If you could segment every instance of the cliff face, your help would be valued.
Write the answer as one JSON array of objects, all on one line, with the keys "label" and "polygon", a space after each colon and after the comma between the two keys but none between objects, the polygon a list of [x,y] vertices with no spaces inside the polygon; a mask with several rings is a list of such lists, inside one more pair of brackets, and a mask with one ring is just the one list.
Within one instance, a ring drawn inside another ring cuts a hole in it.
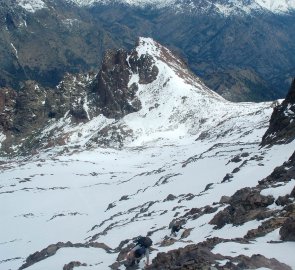
[{"label": "cliff face", "polygon": [[268,130],[263,137],[262,142],[262,146],[274,144],[279,144],[291,142],[295,137],[295,79],[293,79],[291,86],[287,95],[284,101],[279,105],[275,107],[272,115],[270,120],[270,124]]}]

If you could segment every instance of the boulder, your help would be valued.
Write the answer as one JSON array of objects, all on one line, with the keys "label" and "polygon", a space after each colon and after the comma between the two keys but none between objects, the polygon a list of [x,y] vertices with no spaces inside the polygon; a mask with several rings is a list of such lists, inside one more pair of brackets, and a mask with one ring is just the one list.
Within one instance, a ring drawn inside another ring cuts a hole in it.
[{"label": "boulder", "polygon": [[285,241],[295,241],[295,217],[289,217],[282,226],[279,232],[282,240]]},{"label": "boulder", "polygon": [[283,196],[279,196],[277,200],[275,201],[276,205],[280,206],[284,206],[290,203],[292,203],[292,200],[289,199],[290,195],[287,195]]},{"label": "boulder", "polygon": [[260,194],[260,191],[254,188],[244,188],[237,191],[228,201],[230,205],[223,210],[218,212],[209,223],[215,225],[215,229],[221,228],[227,224],[240,225],[248,221],[252,220],[257,219],[262,216],[265,211],[267,206],[272,205],[275,199],[271,196],[264,196]]}]

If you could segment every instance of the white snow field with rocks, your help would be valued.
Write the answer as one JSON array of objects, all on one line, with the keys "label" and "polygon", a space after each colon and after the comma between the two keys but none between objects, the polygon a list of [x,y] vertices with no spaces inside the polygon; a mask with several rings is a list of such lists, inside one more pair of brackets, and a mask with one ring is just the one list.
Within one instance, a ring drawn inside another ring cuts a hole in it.
[{"label": "white snow field with rocks", "polygon": [[[223,195],[230,196],[243,187],[254,187],[276,167],[282,165],[294,152],[295,142],[269,147],[260,147],[261,138],[267,129],[274,103],[233,103],[225,100],[209,89],[189,72],[169,51],[151,39],[141,37],[137,50],[138,54],[150,54],[159,70],[156,80],[150,84],[139,86],[137,94],[142,104],[142,109],[119,120],[109,119],[99,116],[84,124],[73,125],[66,116],[57,123],[50,123],[39,137],[45,136],[51,130],[56,130],[55,136],[67,135],[67,145],[38,150],[34,156],[11,159],[2,156],[0,168],[0,215],[1,219],[0,242],[0,270],[15,270],[21,267],[28,256],[58,242],[87,243],[91,240],[108,246],[114,250],[122,241],[152,232],[153,247],[157,249],[150,254],[152,259],[160,252],[164,252],[194,243],[198,243],[215,236],[227,239],[242,237],[250,230],[258,227],[263,221],[251,221],[239,226],[227,225],[217,231],[208,223],[216,213],[206,214],[195,220],[189,220],[185,227],[191,229],[190,235],[182,240],[178,234],[175,244],[167,247],[159,247],[160,242],[170,234],[169,224],[176,216],[182,216],[191,209],[214,205],[221,210],[226,206],[217,203]],[[104,249],[91,247],[67,247],[59,249],[54,255],[25,268],[31,270],[62,269],[65,264],[75,260],[87,264],[78,269],[107,270],[116,260],[119,253],[108,253]],[[294,242],[269,242],[279,240],[279,234],[277,230],[246,244],[223,243],[216,246],[212,252],[231,256],[261,254],[269,258],[275,258],[295,269]],[[284,186],[263,190],[263,194],[271,194],[276,198],[291,192],[295,179]],[[102,147],[97,143],[98,129],[107,128],[114,131],[106,140],[107,144]],[[241,169],[228,181],[222,180],[237,167]],[[131,74],[130,83],[138,82],[138,74]],[[237,163],[231,160],[238,155],[243,158]],[[176,197],[172,200],[165,200],[171,194]],[[121,140],[112,142],[119,135]],[[127,131],[120,135],[119,129]],[[274,204],[270,208],[280,208]]]}]

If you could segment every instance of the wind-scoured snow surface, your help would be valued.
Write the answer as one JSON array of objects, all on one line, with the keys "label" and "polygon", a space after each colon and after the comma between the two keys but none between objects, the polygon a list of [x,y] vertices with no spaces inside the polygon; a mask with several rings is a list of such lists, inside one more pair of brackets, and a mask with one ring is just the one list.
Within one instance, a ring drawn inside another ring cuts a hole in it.
[{"label": "wind-scoured snow surface", "polygon": [[[106,5],[113,4],[125,4],[131,6],[142,7],[167,8],[172,8],[179,11],[196,12],[206,12],[214,10],[219,13],[223,14],[227,16],[231,14],[242,13],[250,13],[254,11],[269,11],[275,13],[285,13],[295,9],[295,0],[254,0],[248,1],[244,0],[212,1],[207,1],[205,0],[201,1],[189,0],[191,1],[183,0],[114,0],[62,0],[69,3],[73,3],[79,6],[91,6],[95,4],[102,4]],[[39,9],[46,8],[46,4],[41,0],[17,0],[18,4],[30,12],[34,12]]]},{"label": "wind-scoured snow surface", "polygon": [[[151,237],[157,250],[150,253],[153,259],[159,252],[163,252],[193,243],[197,243],[214,236],[225,238],[243,237],[247,231],[258,227],[262,221],[252,221],[237,227],[228,225],[217,231],[208,223],[216,213],[207,214],[195,220],[189,220],[185,227],[192,228],[191,234],[185,239],[167,247],[160,247],[159,243],[170,233],[168,226],[175,216],[182,216],[193,207],[200,208],[218,202],[222,195],[232,196],[239,188],[256,186],[258,181],[269,175],[275,167],[287,160],[294,151],[295,143],[265,148],[259,146],[261,138],[266,130],[272,110],[271,103],[236,103],[227,102],[202,84],[198,79],[193,77],[169,51],[150,39],[141,38],[137,50],[139,55],[150,53],[159,71],[156,81],[146,85],[139,84],[138,96],[143,106],[139,112],[130,114],[118,121],[99,116],[80,126],[74,126],[65,118],[58,123],[49,125],[41,137],[51,130],[56,130],[55,135],[67,134],[68,141],[67,145],[41,151],[37,155],[27,159],[2,161],[0,175],[0,213],[1,219],[0,242],[0,269],[18,269],[29,255],[58,242],[84,243],[91,240],[116,248],[122,241],[153,231]],[[60,269],[72,260],[88,264],[80,269],[106,270],[116,259],[119,253],[107,253],[103,248],[60,248],[56,254],[26,268],[30,270]],[[259,253],[268,257],[274,257],[295,269],[295,259],[292,255],[294,243],[269,243],[278,240],[278,230],[246,245],[224,243],[216,246],[213,251],[226,255],[251,254]],[[120,149],[108,147],[100,148],[96,143],[101,140],[107,141],[112,147],[112,140],[120,135]],[[268,194],[272,194],[277,198],[290,188],[278,190],[264,190]],[[240,166],[230,182],[222,183],[223,177]],[[103,128],[111,131],[110,137],[103,137],[98,131]],[[245,153],[239,163],[230,162],[234,157]],[[130,83],[138,82],[138,74],[131,74]],[[165,200],[169,194],[175,195],[175,200]],[[123,136],[118,130],[129,131]]]}]

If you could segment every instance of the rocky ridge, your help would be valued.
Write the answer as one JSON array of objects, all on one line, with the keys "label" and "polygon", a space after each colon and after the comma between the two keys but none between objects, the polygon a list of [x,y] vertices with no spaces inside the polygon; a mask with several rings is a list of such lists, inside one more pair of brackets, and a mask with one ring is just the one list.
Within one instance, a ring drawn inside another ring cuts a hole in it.
[{"label": "rocky ridge", "polygon": [[35,147],[39,146],[38,141],[33,139],[34,135],[43,129],[50,122],[56,122],[63,118],[69,118],[71,122],[76,124],[86,122],[101,114],[108,118],[118,119],[130,113],[137,111],[141,109],[141,104],[136,95],[138,88],[136,83],[129,85],[130,78],[133,72],[138,74],[140,84],[148,84],[155,80],[158,74],[158,70],[154,63],[152,58],[148,54],[139,56],[135,49],[129,54],[123,50],[111,50],[106,52],[101,69],[96,76],[92,73],[85,75],[80,74],[76,75],[66,74],[61,83],[54,89],[41,87],[35,81],[26,81],[23,87],[17,92],[10,88],[0,88],[0,130],[6,139],[2,143],[2,150],[10,152],[9,148],[28,138],[26,142]]},{"label": "rocky ridge", "polygon": [[[227,133],[228,125],[235,125],[230,115],[235,117],[237,110],[241,114],[251,118],[252,110],[268,118],[267,111],[270,107],[269,103],[247,105],[247,103],[238,105],[225,100],[204,85],[200,79],[190,72],[185,63],[166,48],[149,38],[140,38],[136,48],[128,52],[123,50],[107,51],[103,61],[101,69],[97,74],[75,75],[67,74],[59,85],[55,88],[44,88],[33,81],[27,81],[19,92],[6,88],[1,89],[1,116],[3,120],[1,125],[2,137],[1,141],[4,152],[11,153],[29,153],[41,149],[47,149],[54,146],[62,146],[73,142],[74,147],[83,141],[83,136],[88,136],[82,147],[110,146],[119,147],[140,139],[147,134],[155,134],[160,137],[164,134],[176,130],[184,134],[201,134],[209,138],[216,133],[208,132],[215,124],[211,121],[220,121],[219,127],[222,133]],[[216,120],[215,114],[220,115],[225,111],[231,111],[228,115],[228,121]],[[145,120],[147,124],[144,128],[137,124],[138,119]],[[198,118],[190,117],[198,111]],[[74,135],[80,129],[79,136]],[[163,107],[166,113],[162,115]],[[201,110],[202,105],[206,110]]]},{"label": "rocky ridge", "polygon": [[[92,69],[97,71],[106,50],[110,48],[131,48],[138,36],[151,36],[186,58],[191,69],[202,78],[209,87],[227,99],[234,101],[264,101],[284,97],[293,75],[294,59],[294,17],[293,13],[276,13],[268,12],[248,13],[253,5],[253,1],[241,1],[241,5],[234,6],[222,0],[219,4],[202,1],[179,1],[165,9],[155,9],[148,5],[143,8],[133,5],[123,5],[119,2],[112,4],[105,2],[81,7],[67,1],[37,1],[37,7],[42,7],[38,2],[44,2],[47,8],[37,8],[35,12],[21,7],[14,1],[2,0],[0,8],[1,53],[0,60],[3,70],[0,74],[0,86],[10,87],[19,90],[25,80],[33,80],[43,87],[54,87],[59,83],[67,72],[72,73],[86,72]],[[259,1],[261,5],[273,11],[279,11],[282,6],[269,2]],[[183,12],[176,12],[170,7],[183,5]],[[223,11],[231,15],[224,16]],[[25,6],[26,1],[19,1]],[[277,74],[272,74],[274,69]]]}]

